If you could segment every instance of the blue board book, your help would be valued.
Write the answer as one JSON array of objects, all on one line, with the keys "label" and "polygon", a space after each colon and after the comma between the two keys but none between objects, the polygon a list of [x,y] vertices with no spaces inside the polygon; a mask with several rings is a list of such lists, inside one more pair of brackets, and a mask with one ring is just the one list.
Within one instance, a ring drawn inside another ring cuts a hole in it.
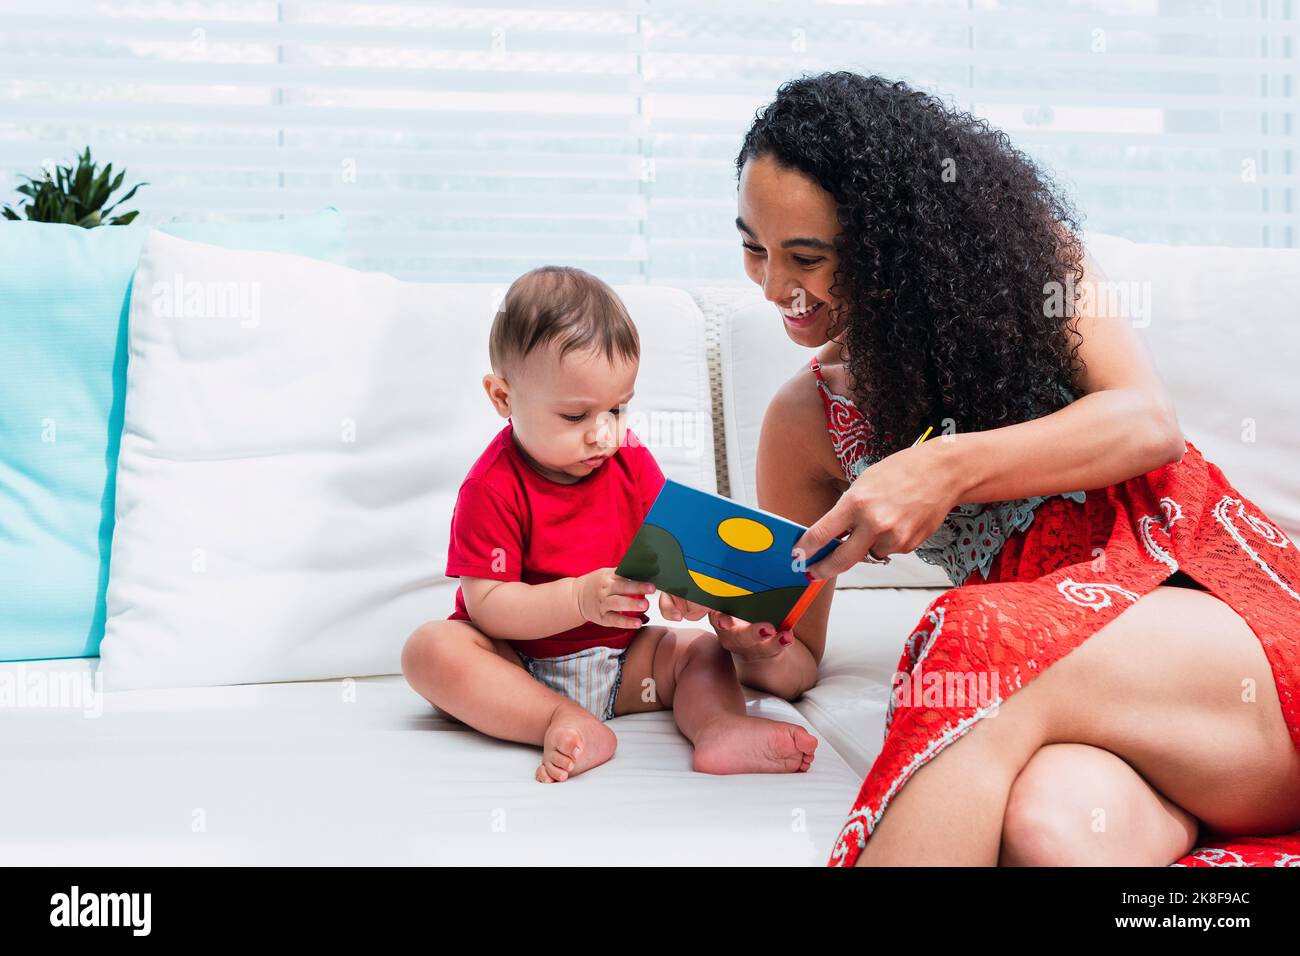
[{"label": "blue board book", "polygon": [[667,479],[615,571],[630,579],[654,582],[659,589],[750,622],[771,622],[783,630],[794,626],[826,581],[810,581],[803,570],[829,554],[840,542],[834,539],[803,563],[797,563],[790,553],[806,528],[785,518]]}]

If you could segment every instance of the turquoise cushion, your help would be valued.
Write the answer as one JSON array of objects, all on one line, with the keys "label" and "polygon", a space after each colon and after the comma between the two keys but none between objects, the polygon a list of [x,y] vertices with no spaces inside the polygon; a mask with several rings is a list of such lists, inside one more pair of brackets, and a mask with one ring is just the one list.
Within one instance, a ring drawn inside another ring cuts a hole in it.
[{"label": "turquoise cushion", "polygon": [[[0,223],[0,661],[96,656],[105,623],[105,598],[114,516],[116,466],[124,411],[127,353],[127,309],[133,272],[149,226],[138,225],[86,228],[22,221]],[[312,215],[260,223],[172,223],[160,229],[187,239],[240,249],[288,252],[339,263],[345,262],[342,217],[333,207]]]}]

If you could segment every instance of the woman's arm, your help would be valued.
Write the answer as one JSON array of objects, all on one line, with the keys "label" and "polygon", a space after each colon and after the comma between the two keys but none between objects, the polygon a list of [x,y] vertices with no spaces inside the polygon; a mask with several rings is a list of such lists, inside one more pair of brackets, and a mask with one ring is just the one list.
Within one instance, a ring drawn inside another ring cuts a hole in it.
[{"label": "woman's arm", "polygon": [[[834,552],[808,569],[814,577],[832,577],[861,560],[870,551],[878,557],[913,551],[934,532],[954,506],[964,503],[998,501],[1102,488],[1143,474],[1180,458],[1186,449],[1171,400],[1145,348],[1126,320],[1102,310],[1080,313],[1076,327],[1082,337],[1078,353],[1086,365],[1075,384],[1083,395],[1066,407],[1036,420],[979,432],[945,434],[890,454],[863,471],[837,503],[802,535],[795,546],[811,554],[832,538],[849,535]],[[1104,275],[1088,259],[1084,281]]]},{"label": "woman's arm", "polygon": [[[1078,319],[1077,329],[1082,336],[1078,354],[1086,365],[1075,383],[1083,395],[1068,406],[1039,419],[986,431],[944,435],[926,442],[942,468],[961,482],[957,503],[996,501],[1107,487],[1180,459],[1186,449],[1174,404],[1145,347],[1128,320],[1103,309],[1087,309]],[[1090,258],[1085,260],[1085,281],[1099,282],[1106,276]],[[1108,297],[1097,294],[1091,301],[1102,304]]]},{"label": "woman's arm", "polygon": [[[823,513],[840,495],[831,476],[839,466],[827,434],[820,396],[807,367],[780,389],[766,410],[759,443],[757,474],[759,507],[803,523]],[[742,683],[793,701],[816,683],[818,665],[824,651],[830,606],[834,593],[833,579],[810,605],[792,631],[776,632],[774,622],[745,622],[664,593],[660,601],[661,612],[668,621],[697,620],[707,616],[725,648],[731,651]]]},{"label": "woman's arm", "polygon": [[[820,396],[806,367],[776,393],[765,414],[759,441],[756,468],[758,507],[805,525],[817,519],[834,505],[840,494],[826,467],[835,454],[828,438]],[[794,641],[779,655],[753,660],[736,659],[739,676],[743,683],[793,701],[817,682],[817,666],[822,658],[835,582],[831,578],[794,627]]]}]

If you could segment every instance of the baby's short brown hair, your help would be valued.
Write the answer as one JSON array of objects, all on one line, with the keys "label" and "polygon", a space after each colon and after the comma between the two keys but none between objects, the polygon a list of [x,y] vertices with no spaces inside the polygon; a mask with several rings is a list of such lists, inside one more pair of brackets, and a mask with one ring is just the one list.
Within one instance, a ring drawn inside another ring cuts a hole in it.
[{"label": "baby's short brown hair", "polygon": [[616,356],[639,360],[639,335],[621,300],[605,282],[581,269],[565,266],[543,266],[525,273],[511,284],[495,317],[489,340],[490,362],[495,373],[505,375],[507,367],[539,348],[553,342],[557,344],[562,355],[574,350],[599,349],[611,362]]}]

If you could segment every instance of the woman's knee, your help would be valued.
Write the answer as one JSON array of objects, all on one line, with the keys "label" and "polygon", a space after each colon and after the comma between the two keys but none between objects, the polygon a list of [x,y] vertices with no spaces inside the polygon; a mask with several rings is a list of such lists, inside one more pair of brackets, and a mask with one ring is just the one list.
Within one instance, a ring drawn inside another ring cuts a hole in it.
[{"label": "woman's knee", "polygon": [[1003,822],[1001,865],[1015,866],[1166,865],[1186,853],[1196,838],[1196,820],[1151,788],[1133,769],[1113,753],[1083,744],[1052,744],[1039,749],[1012,785]]},{"label": "woman's knee", "polygon": [[1000,858],[1000,866],[1056,866],[1087,865],[1092,862],[1087,832],[1087,815],[1072,805],[1058,802],[1062,795],[1051,783],[1040,783],[1033,786],[1014,786],[1004,818]]}]

